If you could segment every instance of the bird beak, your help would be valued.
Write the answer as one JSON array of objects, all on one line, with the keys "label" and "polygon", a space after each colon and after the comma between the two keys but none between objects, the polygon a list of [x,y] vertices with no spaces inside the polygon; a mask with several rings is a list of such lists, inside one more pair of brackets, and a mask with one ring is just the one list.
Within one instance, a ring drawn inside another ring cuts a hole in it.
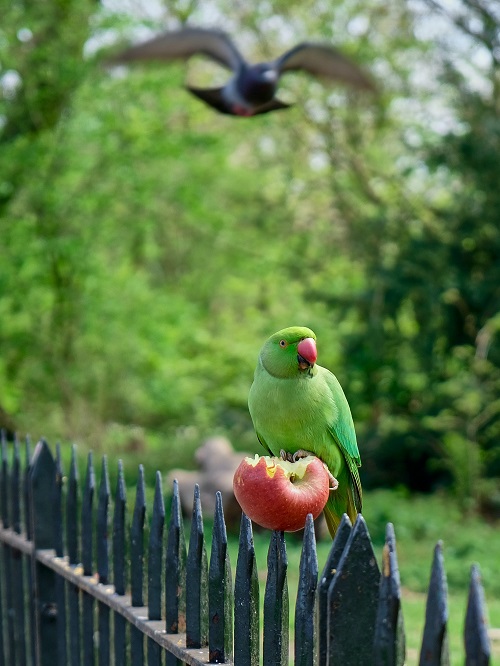
[{"label": "bird beak", "polygon": [[299,342],[297,347],[298,355],[298,363],[300,369],[304,370],[314,365],[316,361],[317,357],[317,352],[316,343],[313,338],[305,338]]}]

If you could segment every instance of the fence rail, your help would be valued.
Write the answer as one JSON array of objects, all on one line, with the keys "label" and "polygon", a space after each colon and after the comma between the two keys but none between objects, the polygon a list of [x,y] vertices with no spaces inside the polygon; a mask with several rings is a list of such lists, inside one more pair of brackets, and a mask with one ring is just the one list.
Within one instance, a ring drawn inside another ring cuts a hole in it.
[{"label": "fence rail", "polygon": [[[259,616],[259,582],[250,520],[242,516],[235,580],[233,584],[221,495],[217,498],[210,554],[208,561],[199,491],[196,487],[187,551],[177,482],[166,531],[161,475],[157,473],[150,525],[146,533],[146,505],[143,467],[139,468],[132,518],[128,525],[126,491],[123,468],[119,461],[116,489],[112,500],[106,456],[102,459],[99,487],[96,483],[92,453],[88,457],[85,480],[80,488],[74,448],[66,482],[58,446],[55,458],[45,440],[38,443],[31,458],[30,445],[26,442],[24,470],[21,465],[19,442],[14,442],[9,466],[7,442],[2,437],[0,481],[0,666],[101,666],[233,663],[237,666],[286,666],[292,653],[296,664],[303,666],[399,666],[405,663],[405,643],[394,527],[388,523],[380,571],[364,519],[359,517],[353,527],[345,515],[319,578],[313,520],[309,515],[304,532],[295,615],[294,646],[289,645],[289,607],[285,534],[273,531],[270,541],[264,599],[263,634]],[[420,666],[449,664],[447,629],[448,610],[442,544],[436,544],[430,580]],[[477,567],[472,568],[464,634],[467,666],[483,666],[491,662],[484,596]]]}]

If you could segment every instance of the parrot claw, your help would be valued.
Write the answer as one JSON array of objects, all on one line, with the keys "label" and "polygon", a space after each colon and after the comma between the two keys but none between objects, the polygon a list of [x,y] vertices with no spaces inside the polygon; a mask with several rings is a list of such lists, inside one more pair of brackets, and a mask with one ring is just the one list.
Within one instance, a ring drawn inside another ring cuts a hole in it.
[{"label": "parrot claw", "polygon": [[[282,460],[294,463],[301,459],[309,456],[313,456],[318,457],[313,453],[306,450],[300,449],[293,454],[286,452],[283,448],[280,451],[280,456]],[[323,464],[328,474],[330,481],[330,491],[334,491],[338,489],[339,484],[337,479],[333,476],[325,462]]]},{"label": "parrot claw", "polygon": [[291,454],[290,454],[283,449],[281,449],[280,452],[280,456],[283,461],[293,462],[293,460]]},{"label": "parrot claw", "polygon": [[333,475],[328,468],[328,467],[324,462],[323,464],[327,472],[330,479],[330,491],[334,491],[338,489],[339,485],[338,481]]},{"label": "parrot claw", "polygon": [[315,456],[315,454],[309,451],[303,450],[304,449],[300,449],[294,453],[291,458],[292,458],[291,462],[297,462],[297,460],[310,456]]}]

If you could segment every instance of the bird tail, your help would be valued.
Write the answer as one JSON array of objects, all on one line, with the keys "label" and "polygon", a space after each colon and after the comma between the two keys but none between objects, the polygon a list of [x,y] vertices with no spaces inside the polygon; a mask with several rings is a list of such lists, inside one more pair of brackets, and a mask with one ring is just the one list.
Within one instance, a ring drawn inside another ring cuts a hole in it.
[{"label": "bird tail", "polygon": [[358,514],[355,504],[353,493],[349,483],[347,494],[339,494],[339,490],[331,492],[331,495],[324,509],[324,514],[329,532],[332,538],[334,538],[344,513],[347,514],[352,524],[354,524]]}]

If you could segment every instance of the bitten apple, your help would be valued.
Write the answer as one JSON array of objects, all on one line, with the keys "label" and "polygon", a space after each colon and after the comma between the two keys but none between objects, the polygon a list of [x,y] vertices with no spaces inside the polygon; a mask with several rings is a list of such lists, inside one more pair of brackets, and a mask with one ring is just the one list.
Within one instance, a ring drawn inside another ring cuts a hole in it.
[{"label": "bitten apple", "polygon": [[327,468],[321,460],[314,456],[308,456],[300,459],[296,462],[289,462],[276,457],[254,455],[255,457],[245,457],[234,474],[233,488],[236,499],[247,516],[256,523],[271,530],[293,532],[304,528],[307,514],[311,513],[315,519],[325,507],[329,494],[330,478]]}]

